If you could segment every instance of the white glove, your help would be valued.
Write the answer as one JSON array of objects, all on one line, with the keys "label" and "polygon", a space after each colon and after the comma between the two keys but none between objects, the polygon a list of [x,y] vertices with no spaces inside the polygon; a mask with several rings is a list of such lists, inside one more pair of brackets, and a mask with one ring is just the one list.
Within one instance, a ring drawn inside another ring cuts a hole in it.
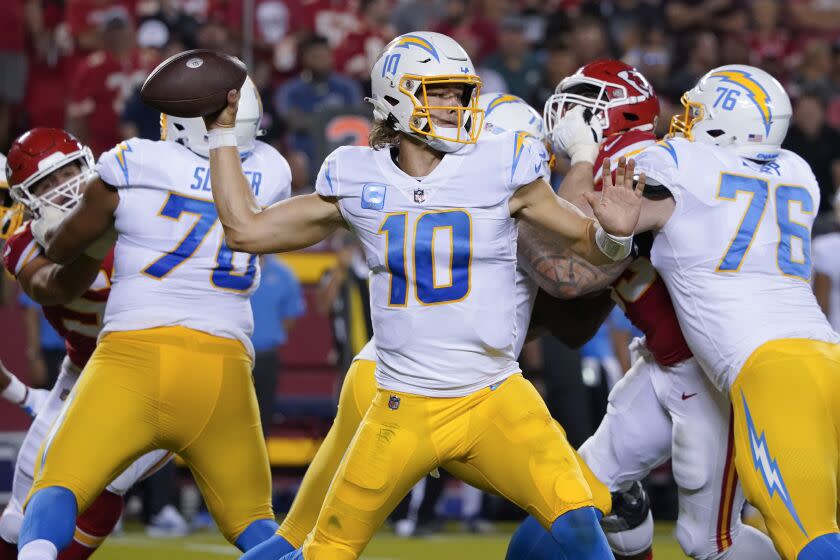
[{"label": "white glove", "polygon": [[64,218],[67,213],[56,207],[48,205],[43,205],[38,211],[39,217],[31,223],[31,230],[35,239],[41,247],[46,247],[46,236],[47,232],[56,228]]},{"label": "white glove", "polygon": [[591,123],[587,123],[584,116],[585,108],[578,105],[567,111],[556,123],[551,134],[551,140],[555,153],[564,152],[571,158],[571,163],[586,162],[594,164],[598,154],[603,131],[596,119],[591,119]]},{"label": "white glove", "polygon": [[117,236],[117,232],[112,226],[97,240],[84,251],[86,255],[96,260],[100,261],[104,259],[116,242]]}]

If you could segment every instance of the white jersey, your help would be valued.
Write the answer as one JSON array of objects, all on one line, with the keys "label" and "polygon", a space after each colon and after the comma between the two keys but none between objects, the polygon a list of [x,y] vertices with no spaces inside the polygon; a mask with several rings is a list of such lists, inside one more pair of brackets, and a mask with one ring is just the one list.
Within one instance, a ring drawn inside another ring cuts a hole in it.
[{"label": "white jersey", "polygon": [[811,269],[811,228],[819,202],[819,189],[809,166],[798,156],[784,149],[775,161],[763,165],[742,158],[720,147],[673,138],[656,144],[636,157],[636,169],[671,190],[676,203],[674,213],[655,238],[651,261],[668,286],[684,334],[689,346],[719,389],[727,391],[751,353],[768,341],[787,338],[804,338],[828,341],[840,341],[819,309],[809,284]]},{"label": "white jersey", "polygon": [[840,233],[835,232],[818,237],[813,240],[813,262],[815,272],[828,276],[831,286],[829,300],[828,318],[835,331],[840,331]]},{"label": "white jersey", "polygon": [[[256,256],[234,252],[227,248],[212,199],[209,162],[178,143],[130,139],[102,155],[96,168],[103,181],[117,189],[120,198],[114,219],[118,237],[115,252],[115,273],[105,315],[103,332],[124,331],[179,325],[223,337],[240,340],[253,355],[253,349],[249,337],[253,329],[253,320],[249,297],[259,284],[259,262]],[[261,206],[267,206],[290,195],[290,170],[284,158],[270,146],[257,141],[255,150],[242,162],[243,170]]]},{"label": "white jersey", "polygon": [[384,389],[431,396],[459,397],[496,383],[519,371],[516,359],[517,319],[516,225],[507,205],[516,189],[541,177],[548,158],[544,147],[521,132],[482,137],[479,142],[447,155],[428,176],[420,179],[408,176],[393,162],[390,151],[358,147],[340,147],[324,161],[315,188],[320,195],[338,198],[342,215],[361,240],[371,274],[371,309],[377,349],[377,383]]},{"label": "white jersey", "polygon": [[[514,345],[514,355],[517,359],[523,348],[527,335],[534,304],[538,289],[537,285],[521,267],[517,266],[515,295],[516,303],[516,339]],[[376,354],[375,337],[372,337],[352,360],[359,360],[376,361]]]}]

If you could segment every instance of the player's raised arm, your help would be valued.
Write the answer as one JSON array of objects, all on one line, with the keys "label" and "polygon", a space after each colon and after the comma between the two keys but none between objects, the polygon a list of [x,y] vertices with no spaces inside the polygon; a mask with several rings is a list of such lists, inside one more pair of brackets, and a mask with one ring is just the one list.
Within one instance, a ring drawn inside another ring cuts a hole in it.
[{"label": "player's raised arm", "polygon": [[318,242],[343,225],[344,221],[335,202],[317,194],[297,196],[275,204],[264,210],[259,205],[243,173],[233,127],[235,122],[239,93],[231,90],[228,95],[228,106],[217,115],[204,118],[209,131],[211,182],[213,197],[220,221],[224,229],[226,243],[233,250],[257,254],[289,251],[304,248]]},{"label": "player's raised arm", "polygon": [[605,177],[603,190],[599,193],[586,193],[586,200],[592,207],[597,222],[587,217],[578,209],[568,202],[557,197],[545,181],[539,179],[519,189],[511,199],[509,205],[511,214],[527,222],[543,228],[571,242],[571,249],[593,264],[600,265],[622,260],[630,254],[632,235],[638,221],[645,178],[641,177],[635,187],[633,178],[634,164],[620,160],[616,175],[615,186],[609,177]]},{"label": "player's raised arm", "polygon": [[95,259],[101,260],[114,244],[115,236],[113,228],[115,211],[119,203],[119,196],[116,190],[102,181],[97,175],[88,180],[84,194],[80,201],[58,224],[50,223],[46,217],[33,224],[33,234],[44,247],[46,257],[55,263],[64,264],[74,262],[84,253]]}]

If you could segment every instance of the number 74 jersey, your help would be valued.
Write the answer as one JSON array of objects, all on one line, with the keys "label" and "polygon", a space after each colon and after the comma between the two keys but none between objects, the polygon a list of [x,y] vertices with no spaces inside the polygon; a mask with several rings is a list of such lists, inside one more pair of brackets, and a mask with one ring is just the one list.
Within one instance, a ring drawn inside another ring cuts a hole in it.
[{"label": "number 74 jersey", "polygon": [[[223,337],[239,339],[252,354],[250,337],[254,324],[249,298],[259,284],[259,264],[256,256],[231,251],[225,244],[223,231],[213,204],[208,161],[175,142],[135,139],[123,143],[101,156],[96,169],[103,181],[118,190],[119,202],[115,215],[115,226],[119,235],[116,243],[113,286],[105,315],[103,332],[133,330],[179,325]],[[278,152],[266,144],[257,141],[254,151],[242,161],[243,170],[260,205],[267,206],[290,195],[290,171],[287,163]]]},{"label": "number 74 jersey", "polygon": [[840,340],[821,311],[810,288],[811,260],[811,229],[819,204],[819,190],[811,169],[798,155],[784,149],[775,160],[764,164],[745,159],[723,148],[678,138],[661,141],[636,156],[636,169],[669,189],[676,201],[675,211],[662,230],[656,234],[651,256],[652,263],[666,282],[687,342],[719,389],[728,390],[744,363],[759,346],[772,340],[802,338],[835,342]]},{"label": "number 74 jersey", "polygon": [[315,188],[320,195],[337,199],[343,216],[362,243],[369,268],[372,318],[377,344],[377,384],[385,389],[415,394],[446,397],[462,396],[499,382],[520,370],[515,358],[517,289],[523,280],[516,272],[516,224],[509,211],[508,201],[518,187],[534,181],[544,172],[547,154],[542,145],[523,134],[509,133],[481,138],[478,143],[446,155],[429,176],[419,179],[407,175],[394,163],[390,150],[347,146],[332,153],[323,164]]}]

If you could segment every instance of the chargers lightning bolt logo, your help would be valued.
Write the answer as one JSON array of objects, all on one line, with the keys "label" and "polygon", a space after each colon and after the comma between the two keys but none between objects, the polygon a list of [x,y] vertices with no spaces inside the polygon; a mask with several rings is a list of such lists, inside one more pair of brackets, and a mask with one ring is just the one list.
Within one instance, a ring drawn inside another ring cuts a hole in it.
[{"label": "chargers lightning bolt logo", "polygon": [[436,61],[440,61],[439,56],[434,46],[426,39],[417,35],[404,35],[399,38],[397,43],[394,48],[403,48],[407,49],[411,46],[416,46],[428,52]]},{"label": "chargers lightning bolt logo", "polygon": [[133,152],[132,148],[128,144],[127,142],[122,142],[117,146],[115,156],[117,160],[119,166],[124,175],[126,186],[129,182],[128,166],[126,158],[126,152]]},{"label": "chargers lightning bolt logo", "polygon": [[505,94],[501,94],[490,102],[485,112],[485,116],[490,115],[495,108],[501,105],[509,103],[522,103],[523,101],[518,97],[513,95]]},{"label": "chargers lightning bolt logo", "polygon": [[805,536],[809,537],[796,511],[776,460],[772,458],[764,432],[759,435],[756,429],[743,391],[741,390],[754,466],[761,473],[770,498],[777,494]]},{"label": "chargers lightning bolt logo", "polygon": [[770,98],[767,92],[762,85],[755,80],[750,73],[742,70],[722,70],[712,74],[711,77],[716,77],[720,78],[724,81],[737,85],[746,90],[749,98],[756,106],[760,112],[765,129],[765,133],[769,136],[772,117],[772,113],[770,105]]}]

